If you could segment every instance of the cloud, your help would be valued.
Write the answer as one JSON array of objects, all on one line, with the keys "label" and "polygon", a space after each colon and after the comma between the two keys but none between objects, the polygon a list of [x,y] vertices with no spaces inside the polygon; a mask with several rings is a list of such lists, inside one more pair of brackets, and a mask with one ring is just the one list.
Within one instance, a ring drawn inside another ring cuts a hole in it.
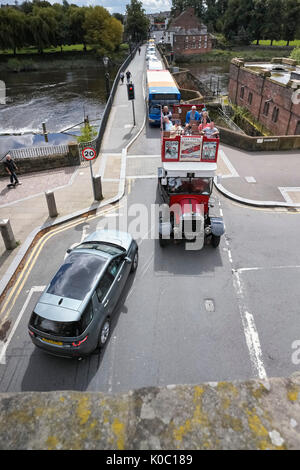
[{"label": "cloud", "polygon": [[[100,5],[106,8],[111,14],[116,12],[121,13],[125,13],[126,9],[126,4],[130,4],[130,0],[67,0],[70,4],[72,3],[81,6],[87,6],[91,5],[93,6]],[[142,3],[144,10],[148,13],[156,13],[162,11],[170,11],[171,7],[172,0],[143,0]],[[0,4],[15,4],[15,0],[0,0]],[[51,3],[62,3],[62,0],[47,0]],[[19,4],[21,4],[23,0],[19,0]]]}]

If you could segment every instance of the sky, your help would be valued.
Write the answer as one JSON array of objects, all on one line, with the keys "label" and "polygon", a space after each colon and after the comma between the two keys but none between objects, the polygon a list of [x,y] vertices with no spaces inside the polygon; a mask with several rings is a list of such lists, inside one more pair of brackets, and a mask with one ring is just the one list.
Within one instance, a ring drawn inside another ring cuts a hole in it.
[{"label": "sky", "polygon": [[[94,6],[99,5],[105,7],[111,14],[116,12],[121,13],[125,13],[126,4],[130,3],[130,0],[68,0],[68,3],[76,4],[80,6],[86,5],[92,5]],[[171,8],[172,0],[142,0],[143,7],[147,13],[156,13],[162,11],[169,11]],[[0,4],[14,4],[16,0],[0,0]],[[47,0],[51,3],[62,3],[62,0]],[[18,3],[22,3],[23,0],[18,0]]]}]

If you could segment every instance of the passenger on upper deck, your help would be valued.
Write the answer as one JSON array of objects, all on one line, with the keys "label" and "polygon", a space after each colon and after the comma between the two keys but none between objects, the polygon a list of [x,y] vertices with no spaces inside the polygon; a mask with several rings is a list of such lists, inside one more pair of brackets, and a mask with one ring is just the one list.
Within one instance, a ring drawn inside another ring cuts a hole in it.
[{"label": "passenger on upper deck", "polygon": [[203,134],[208,138],[218,138],[219,136],[219,131],[215,126],[213,121],[209,123],[208,127],[206,127],[200,132]]},{"label": "passenger on upper deck", "polygon": [[171,128],[171,137],[175,137],[177,135],[182,135],[183,133],[183,129],[179,123],[181,121],[177,120],[176,120],[174,124]]},{"label": "passenger on upper deck", "polygon": [[198,127],[198,130],[201,131],[206,127],[208,127],[211,121],[208,115],[207,111],[203,111],[202,113],[202,117],[201,122]]},{"label": "passenger on upper deck", "polygon": [[198,121],[202,118],[201,117],[202,112],[200,115],[196,109],[196,106],[192,106],[192,108],[191,110],[187,112],[186,117],[186,124],[189,124],[190,122],[190,120],[194,120]]},{"label": "passenger on upper deck", "polygon": [[170,119],[171,121],[172,115],[171,111],[168,110],[168,106],[163,106],[162,113],[163,126],[163,130],[168,130],[166,129],[165,128],[165,124],[164,117],[168,117],[169,121]]},{"label": "passenger on upper deck", "polygon": [[171,131],[172,127],[172,124],[168,117],[169,116],[164,116],[163,121],[163,130],[166,131]]}]

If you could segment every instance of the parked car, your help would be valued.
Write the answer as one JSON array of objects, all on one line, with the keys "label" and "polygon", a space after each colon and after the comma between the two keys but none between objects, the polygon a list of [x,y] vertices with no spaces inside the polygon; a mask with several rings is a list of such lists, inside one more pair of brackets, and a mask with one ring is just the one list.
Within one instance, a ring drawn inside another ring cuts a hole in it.
[{"label": "parked car", "polygon": [[121,231],[99,230],[88,236],[84,241],[74,248],[67,251],[68,255],[37,302],[32,313],[28,326],[31,339],[36,346],[51,354],[67,357],[80,357],[87,356],[96,349],[105,345],[109,336],[112,316],[115,312],[115,308],[126,283],[129,274],[137,269],[138,261],[138,246],[130,234]]}]

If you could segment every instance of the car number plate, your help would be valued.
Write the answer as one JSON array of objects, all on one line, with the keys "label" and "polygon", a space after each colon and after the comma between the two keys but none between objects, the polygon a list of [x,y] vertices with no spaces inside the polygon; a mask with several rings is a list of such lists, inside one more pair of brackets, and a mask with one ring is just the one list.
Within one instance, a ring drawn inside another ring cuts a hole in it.
[{"label": "car number plate", "polygon": [[44,338],[42,338],[43,341],[51,344],[62,346],[64,344],[61,342],[52,340]]}]

